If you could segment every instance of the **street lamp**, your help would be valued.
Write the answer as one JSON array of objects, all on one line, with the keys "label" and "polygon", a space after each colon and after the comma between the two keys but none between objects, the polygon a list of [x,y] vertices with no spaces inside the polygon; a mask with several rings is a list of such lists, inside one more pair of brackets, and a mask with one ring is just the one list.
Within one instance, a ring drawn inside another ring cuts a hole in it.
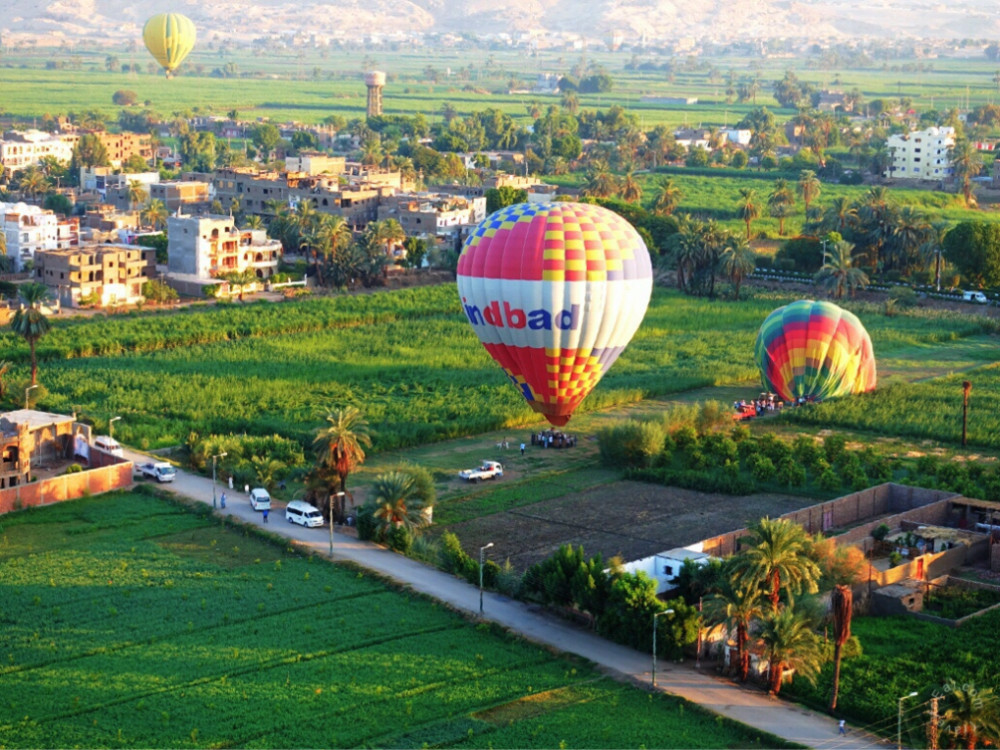
[{"label": "street lamp", "polygon": [[337,499],[336,503],[331,503],[329,510],[330,544],[330,555],[333,556],[334,538],[334,509],[346,496],[346,492],[341,491],[332,496]]},{"label": "street lamp", "polygon": [[121,420],[122,416],[115,416],[109,420],[108,428],[109,432],[109,437],[113,438],[113,429],[114,422]]},{"label": "street lamp", "polygon": [[225,457],[228,455],[227,452],[223,452],[212,456],[213,470],[213,498],[212,496],[213,509],[216,508],[216,475],[217,459]]},{"label": "street lamp", "polygon": [[674,614],[674,609],[667,609],[653,614],[653,636],[652,659],[652,687],[656,688],[657,645],[657,617],[668,614]]},{"label": "street lamp", "polygon": [[491,542],[480,547],[479,574],[479,605],[480,615],[482,616],[484,610],[483,605],[483,573],[485,558],[485,551],[495,545]]},{"label": "street lamp", "polygon": [[39,387],[37,384],[28,386],[25,390],[25,409],[29,409],[29,395],[31,390]]},{"label": "street lamp", "polygon": [[902,750],[902,704],[906,699],[914,697],[919,694],[915,691],[899,698],[898,705],[897,743],[898,750]]}]

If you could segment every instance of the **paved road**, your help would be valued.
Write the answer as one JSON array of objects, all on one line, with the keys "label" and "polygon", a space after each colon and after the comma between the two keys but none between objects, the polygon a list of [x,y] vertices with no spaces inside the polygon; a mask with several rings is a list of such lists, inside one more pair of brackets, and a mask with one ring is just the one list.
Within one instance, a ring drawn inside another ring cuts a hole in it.
[{"label": "paved road", "polygon": [[[745,689],[729,681],[695,669],[693,665],[658,662],[657,687],[743,723],[803,745],[824,750],[861,750],[887,746],[881,739],[855,730],[839,737],[835,721],[828,716],[770,697],[754,689]],[[589,632],[546,614],[543,610],[487,591],[484,597],[484,617],[530,639],[588,659],[613,674],[648,686],[651,679],[651,656],[609,642]],[[479,613],[479,589],[457,578],[370,543],[358,541],[355,537],[334,533],[333,559],[348,560],[468,613]],[[318,554],[330,556],[329,527],[310,529],[285,522],[282,504],[276,503],[269,520],[269,530],[297,541]],[[174,484],[162,486],[184,496],[210,504],[212,500],[212,480],[178,470]],[[217,512],[231,515],[249,523],[262,524],[261,514],[252,510],[242,487],[231,490],[221,481],[216,490],[217,499],[224,490],[227,495],[227,508]],[[138,463],[149,460],[147,456],[126,449],[126,457]]]}]

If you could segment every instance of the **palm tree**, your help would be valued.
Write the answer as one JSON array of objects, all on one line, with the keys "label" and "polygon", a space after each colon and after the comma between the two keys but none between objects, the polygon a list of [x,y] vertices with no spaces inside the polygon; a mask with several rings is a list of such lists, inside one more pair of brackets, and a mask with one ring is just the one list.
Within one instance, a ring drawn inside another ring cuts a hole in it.
[{"label": "palm tree", "polygon": [[930,266],[933,262],[935,271],[935,282],[936,290],[940,292],[941,284],[941,269],[944,237],[951,228],[950,223],[945,221],[932,222],[926,241],[917,249],[925,266]]},{"label": "palm tree", "polygon": [[931,226],[925,214],[913,206],[907,205],[900,209],[893,232],[893,264],[905,273],[919,260],[919,248],[929,237],[932,232]]},{"label": "palm tree", "polygon": [[30,385],[36,385],[37,375],[36,345],[39,339],[50,330],[49,320],[41,310],[41,306],[47,299],[49,294],[47,285],[36,282],[30,282],[21,285],[18,289],[18,295],[21,305],[15,312],[11,321],[11,328],[18,335],[26,340],[30,348],[31,368],[31,374]]},{"label": "palm tree", "polygon": [[6,361],[0,361],[0,400],[4,399],[7,394],[7,375],[9,371],[11,363],[5,360]]},{"label": "palm tree", "polygon": [[286,469],[286,464],[276,459],[253,456],[251,460],[259,485],[270,491],[273,490],[278,480],[278,475]]},{"label": "palm tree", "polygon": [[242,229],[254,230],[265,228],[264,220],[260,215],[252,214],[245,217],[242,223],[243,224]]},{"label": "palm tree", "polygon": [[128,197],[131,209],[134,210],[137,205],[145,203],[149,199],[149,194],[142,182],[138,180],[130,180],[128,186]]},{"label": "palm tree", "polygon": [[759,217],[760,213],[760,208],[758,200],[758,195],[755,189],[749,188],[739,188],[740,198],[738,205],[738,215],[746,223],[746,239],[749,240],[751,236],[751,222]]},{"label": "palm tree", "polygon": [[653,203],[653,212],[662,216],[670,216],[676,210],[680,203],[683,196],[681,189],[675,184],[672,178],[668,177],[658,181],[656,196]]},{"label": "palm tree", "polygon": [[629,203],[640,203],[642,196],[642,187],[636,180],[632,171],[629,171],[621,181],[618,193],[620,198]]},{"label": "palm tree", "polygon": [[320,455],[320,463],[326,464],[333,468],[340,481],[340,491],[346,492],[346,479],[353,469],[365,459],[364,447],[372,445],[368,424],[358,408],[351,406],[331,412],[326,417],[329,426],[318,433],[313,443],[319,445]]},{"label": "palm tree", "polygon": [[840,196],[835,198],[823,213],[822,226],[826,231],[836,231],[842,235],[858,219],[858,210],[847,196]]},{"label": "palm tree", "polygon": [[879,186],[872,186],[862,198],[858,207],[858,221],[859,229],[864,233],[865,241],[871,253],[870,265],[878,271],[882,268],[882,248],[892,237],[896,223],[897,208],[891,200],[885,187]]},{"label": "palm tree", "polygon": [[167,209],[162,200],[155,199],[148,202],[144,207],[140,213],[140,218],[143,223],[153,227],[154,230],[158,229],[165,225],[167,217]]},{"label": "palm tree", "polygon": [[387,530],[391,527],[405,527],[412,530],[422,524],[422,505],[418,496],[418,489],[413,477],[405,472],[391,471],[376,478],[372,487],[376,508],[374,516],[382,521],[383,528]]},{"label": "palm tree", "polygon": [[736,632],[737,657],[739,662],[739,673],[741,681],[746,681],[749,672],[750,656],[748,648],[751,623],[763,616],[762,599],[760,589],[754,584],[745,585],[741,582],[730,580],[723,584],[721,591],[708,600],[706,614],[708,622],[724,624],[727,630]]},{"label": "palm tree", "polygon": [[817,585],[821,572],[815,562],[807,557],[808,538],[802,527],[786,519],[771,520],[765,517],[749,529],[751,546],[736,558],[734,572],[748,584],[752,582],[765,587],[774,612],[778,611],[782,587],[790,594],[797,594],[804,590],[814,594],[818,589]]},{"label": "palm tree", "polygon": [[786,179],[779,179],[775,181],[774,187],[768,198],[768,205],[771,216],[779,219],[779,235],[783,236],[785,219],[792,213],[794,205],[794,196],[790,187]]},{"label": "palm tree", "polygon": [[987,743],[994,745],[1000,744],[1000,703],[991,688],[977,690],[969,686],[954,689],[947,697],[949,705],[942,716],[941,730],[964,742],[967,749],[972,750]]},{"label": "palm tree", "polygon": [[819,197],[821,190],[821,183],[813,170],[801,170],[798,183],[798,190],[803,202],[807,215],[812,201]]},{"label": "palm tree", "polygon": [[754,271],[756,267],[756,254],[750,247],[748,243],[744,238],[730,235],[720,257],[721,267],[722,272],[728,276],[735,288],[735,298],[739,299],[740,289],[743,278]]},{"label": "palm tree", "polygon": [[834,670],[832,691],[829,709],[832,713],[836,709],[839,691],[840,672],[842,652],[842,647],[851,637],[850,629],[852,618],[852,591],[849,585],[836,585],[831,595],[831,605],[834,621]]},{"label": "palm tree", "polygon": [[972,178],[978,175],[983,170],[983,159],[981,154],[975,146],[968,139],[963,139],[956,142],[954,146],[949,150],[949,157],[955,175],[961,182],[961,190],[968,208],[975,204],[973,196]]},{"label": "palm tree", "polygon": [[259,280],[256,273],[248,268],[243,270],[230,272],[223,275],[220,277],[226,280],[233,286],[238,287],[239,291],[239,301],[243,302],[246,287],[253,285]]},{"label": "palm tree", "polygon": [[854,247],[851,243],[844,241],[838,241],[831,252],[824,254],[824,263],[815,277],[815,282],[828,291],[832,288],[835,299],[842,299],[845,290],[849,290],[853,296],[854,291],[859,288],[866,288],[869,282],[868,276],[861,269],[854,266],[852,254]]},{"label": "palm tree", "polygon": [[19,187],[21,194],[29,197],[33,200],[37,199],[38,195],[47,191],[51,187],[43,172],[32,168],[25,171],[20,178]]},{"label": "palm tree", "polygon": [[587,180],[582,192],[589,197],[606,198],[618,193],[618,181],[603,161],[594,160],[588,173]]},{"label": "palm tree", "polygon": [[817,635],[810,629],[809,622],[790,607],[775,612],[763,621],[760,636],[769,665],[769,687],[772,694],[777,695],[780,690],[785,670],[791,669],[814,685],[824,660],[821,642]]}]

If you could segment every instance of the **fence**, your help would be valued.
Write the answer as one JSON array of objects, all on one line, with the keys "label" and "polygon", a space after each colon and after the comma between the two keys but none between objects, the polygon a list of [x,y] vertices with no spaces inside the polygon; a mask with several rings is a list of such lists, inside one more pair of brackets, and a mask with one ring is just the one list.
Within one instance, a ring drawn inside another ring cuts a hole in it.
[{"label": "fence", "polygon": [[133,481],[133,462],[120,460],[116,463],[75,473],[62,475],[0,490],[0,515],[16,510],[51,504],[128,487]]}]

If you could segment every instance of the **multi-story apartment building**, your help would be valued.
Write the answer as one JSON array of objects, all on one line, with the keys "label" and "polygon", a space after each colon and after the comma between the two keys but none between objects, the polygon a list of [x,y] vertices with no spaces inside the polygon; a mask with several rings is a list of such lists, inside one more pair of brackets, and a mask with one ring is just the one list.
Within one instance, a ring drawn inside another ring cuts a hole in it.
[{"label": "multi-story apartment building", "polygon": [[20,131],[12,131],[5,132],[0,140],[0,164],[5,172],[9,173],[39,164],[42,158],[48,156],[67,163],[71,158],[75,140],[71,137],[36,130]]},{"label": "multi-story apartment building", "polygon": [[0,203],[0,216],[2,216],[2,227],[6,240],[6,253],[11,262],[12,271],[20,272],[28,261],[33,260],[35,253],[41,250],[53,250],[59,247],[60,237],[59,218],[51,211],[32,205],[21,203]]},{"label": "multi-story apartment building", "polygon": [[214,192],[210,183],[202,181],[171,181],[161,182],[150,186],[149,191],[150,200],[161,200],[169,212],[174,213],[183,208],[193,211],[197,207],[207,207],[213,198]]},{"label": "multi-story apartment building", "polygon": [[233,218],[229,216],[206,215],[202,216],[173,216],[168,218],[168,269],[170,273],[194,277],[204,281],[221,277],[228,273],[250,270],[260,279],[267,279],[276,272],[282,251],[281,242],[267,237],[266,231],[240,229],[235,226]]},{"label": "multi-story apartment building", "polygon": [[153,158],[154,154],[151,135],[147,133],[140,134],[127,132],[121,133],[111,133],[104,131],[94,131],[93,135],[97,136],[106,150],[109,161],[113,167],[119,167],[133,155],[138,155],[149,163]]},{"label": "multi-story apartment building", "polygon": [[932,127],[925,130],[912,132],[902,135],[890,135],[885,145],[891,157],[890,165],[884,173],[884,177],[894,179],[941,180],[950,177],[953,173],[949,152],[955,144],[955,132],[953,127]]},{"label": "multi-story apartment building", "polygon": [[378,220],[396,219],[407,235],[421,235],[435,237],[455,237],[462,225],[477,224],[486,217],[486,197],[467,197],[447,194],[431,193],[403,193],[384,199],[378,210]]},{"label": "multi-story apartment building", "polygon": [[60,304],[75,307],[91,304],[102,307],[134,304],[142,300],[142,285],[156,276],[155,249],[130,245],[100,244],[63,250],[42,251],[36,255],[35,274],[39,280],[56,291]]},{"label": "multi-story apartment building", "polygon": [[295,156],[286,156],[285,161],[286,171],[290,173],[303,173],[308,175],[331,174],[340,174],[344,172],[346,167],[346,157],[334,157],[323,153],[310,151],[303,151]]}]

